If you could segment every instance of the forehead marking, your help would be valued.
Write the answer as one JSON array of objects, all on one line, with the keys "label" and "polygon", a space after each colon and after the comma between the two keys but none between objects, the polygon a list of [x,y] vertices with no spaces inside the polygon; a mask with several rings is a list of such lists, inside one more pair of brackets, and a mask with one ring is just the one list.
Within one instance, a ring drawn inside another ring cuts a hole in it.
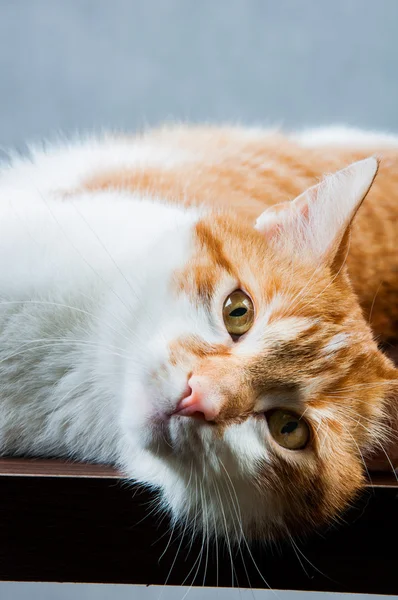
[{"label": "forehead marking", "polygon": [[338,333],[331,338],[322,348],[322,353],[326,355],[331,355],[340,350],[348,346],[348,334],[344,333]]},{"label": "forehead marking", "polygon": [[238,281],[235,268],[225,254],[223,246],[223,241],[217,237],[211,226],[202,220],[195,224],[194,230],[195,240],[197,244],[193,255],[186,264],[184,268],[175,272],[174,277],[174,284],[179,292],[183,291],[190,297],[191,301],[200,301],[209,311],[211,306],[214,293],[222,275],[223,271],[231,276],[234,280]]},{"label": "forehead marking", "polygon": [[218,265],[230,274],[230,275],[235,276],[235,269],[231,263],[224,254],[223,249],[222,242],[216,238],[214,234],[210,229],[203,221],[199,221],[196,225],[195,229],[196,231],[197,237],[202,246],[205,246],[212,262]]},{"label": "forehead marking", "polygon": [[251,355],[257,352],[259,353],[274,348],[275,344],[282,343],[292,342],[297,339],[304,333],[312,328],[316,323],[313,319],[302,317],[288,317],[270,322],[267,314],[257,320],[258,321],[248,333],[247,338],[237,343],[234,349],[234,353],[240,356]]}]

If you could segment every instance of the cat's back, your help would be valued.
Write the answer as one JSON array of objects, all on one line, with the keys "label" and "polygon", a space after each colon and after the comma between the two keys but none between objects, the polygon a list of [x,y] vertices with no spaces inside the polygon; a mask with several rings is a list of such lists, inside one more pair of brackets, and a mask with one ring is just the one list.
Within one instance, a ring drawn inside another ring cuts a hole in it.
[{"label": "cat's back", "polygon": [[160,160],[133,166],[109,167],[87,178],[84,184],[86,189],[95,190],[121,187],[140,192],[155,193],[171,202],[204,204],[236,210],[243,217],[253,222],[266,206],[290,200],[318,181],[326,173],[333,172],[357,160],[373,155],[381,159],[379,173],[354,223],[348,263],[354,286],[360,298],[362,305],[376,332],[387,339],[395,333],[398,316],[398,254],[396,250],[398,207],[398,136],[341,127],[317,129],[286,135],[276,130],[264,130],[259,128],[219,127],[181,127],[162,128],[137,139],[142,148],[156,147]]},{"label": "cat's back", "polygon": [[398,137],[389,135],[337,127],[311,130],[287,135],[275,130],[265,130],[258,128],[173,126],[135,136],[106,135],[32,149],[29,159],[15,158],[0,171],[0,188],[16,196],[28,188],[38,196],[49,193],[56,199],[65,200],[82,192],[94,193],[112,190],[132,192],[142,199],[156,197],[177,204],[200,204],[231,209],[252,222],[267,206],[292,199],[317,181],[326,173],[335,171],[355,161],[373,154],[381,158],[379,173],[355,221],[348,260],[351,277],[365,311],[372,321],[375,331],[385,337],[390,337],[396,327],[398,299],[398,259],[396,249],[398,206]]},{"label": "cat's back", "polygon": [[98,165],[96,169],[85,168],[84,188],[94,190],[125,187],[136,192],[151,192],[171,201],[190,203],[202,203],[236,210],[252,221],[267,206],[292,199],[320,179],[323,175],[340,169],[352,162],[376,154],[381,160],[379,173],[366,204],[377,204],[377,208],[384,207],[397,212],[397,202],[390,200],[398,182],[398,136],[370,132],[340,127],[321,128],[288,135],[272,129],[229,127],[201,127],[176,126],[162,128],[137,137],[123,138],[123,148],[127,155],[123,159],[113,156],[112,161]]},{"label": "cat's back", "polygon": [[[266,206],[293,199],[328,173],[336,171],[355,161],[374,155],[380,159],[378,175],[353,224],[349,255],[347,261],[352,280],[364,311],[374,330],[383,340],[397,337],[398,319],[398,136],[344,127],[325,127],[288,135],[275,130],[266,131],[259,128],[210,128],[184,129],[160,133],[159,138],[171,136],[174,145],[189,148],[192,164],[188,161],[176,173],[168,194],[167,187],[172,178],[171,173],[159,178],[162,194],[187,198],[234,209],[242,216],[253,222]],[[192,155],[196,153],[202,157],[195,160]]]},{"label": "cat's back", "polygon": [[70,195],[84,188],[84,183],[92,177],[96,177],[100,174],[127,169],[131,170],[146,167],[164,167],[175,163],[180,157],[178,151],[172,159],[168,148],[164,148],[155,140],[112,134],[106,134],[98,136],[77,136],[68,140],[60,140],[53,142],[45,142],[28,146],[27,152],[20,154],[10,151],[7,158],[0,166],[0,188],[12,190],[16,193],[25,191],[45,193],[56,193],[61,198],[63,194]]}]

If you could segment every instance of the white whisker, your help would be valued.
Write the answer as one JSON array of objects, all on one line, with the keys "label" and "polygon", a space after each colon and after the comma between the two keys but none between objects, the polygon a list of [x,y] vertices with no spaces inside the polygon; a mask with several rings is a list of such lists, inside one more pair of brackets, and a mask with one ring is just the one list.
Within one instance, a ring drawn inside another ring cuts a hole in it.
[{"label": "white whisker", "polygon": [[[249,545],[244,534],[243,529],[242,530],[242,538],[245,544],[247,550],[251,559],[256,570],[267,587],[269,589],[276,595],[277,595],[272,589],[262,574],[256,562],[252,553]],[[237,505],[239,507],[239,503],[235,488],[232,483],[232,481],[227,470],[221,460],[220,458],[219,461],[225,472],[232,486],[232,490],[235,496]],[[242,521],[240,518],[240,524]]]}]

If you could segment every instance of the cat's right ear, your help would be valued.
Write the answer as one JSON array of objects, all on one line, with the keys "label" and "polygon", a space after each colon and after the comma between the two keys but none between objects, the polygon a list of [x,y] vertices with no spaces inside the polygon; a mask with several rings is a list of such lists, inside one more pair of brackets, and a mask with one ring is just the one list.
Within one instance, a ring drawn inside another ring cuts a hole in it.
[{"label": "cat's right ear", "polygon": [[306,259],[317,264],[327,264],[332,265],[340,250],[351,222],[372,184],[378,169],[378,160],[372,157],[352,164],[346,168],[326,177],[323,181],[305,191],[294,200],[276,205],[263,212],[258,218],[255,225],[256,229],[262,232],[272,244],[286,247],[287,251],[299,254]]}]

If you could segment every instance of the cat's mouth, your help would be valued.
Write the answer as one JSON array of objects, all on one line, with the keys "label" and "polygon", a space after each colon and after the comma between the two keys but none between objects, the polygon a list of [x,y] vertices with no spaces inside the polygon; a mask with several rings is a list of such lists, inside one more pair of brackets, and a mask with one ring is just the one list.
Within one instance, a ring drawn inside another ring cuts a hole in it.
[{"label": "cat's mouth", "polygon": [[156,455],[160,453],[165,457],[170,458],[174,456],[180,459],[185,457],[191,461],[194,455],[199,456],[203,456],[203,452],[211,446],[214,439],[214,423],[207,421],[202,412],[198,411],[187,413],[177,404],[176,408],[166,413],[159,411],[151,415],[150,422],[150,435],[147,439],[147,448]]}]

